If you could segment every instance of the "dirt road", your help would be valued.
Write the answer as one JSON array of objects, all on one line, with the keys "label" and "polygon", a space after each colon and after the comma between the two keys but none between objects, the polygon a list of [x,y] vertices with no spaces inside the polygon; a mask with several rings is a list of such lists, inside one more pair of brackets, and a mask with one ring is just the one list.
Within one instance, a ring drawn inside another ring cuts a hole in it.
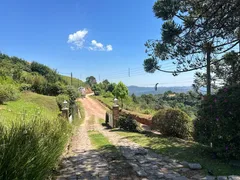
[{"label": "dirt road", "polygon": [[91,144],[90,140],[88,136],[88,131],[92,130],[99,131],[104,128],[98,123],[98,119],[104,119],[106,111],[99,103],[89,97],[85,97],[87,98],[79,99],[82,103],[84,107],[85,111],[85,119],[83,124],[79,128],[76,133],[72,138],[70,146],[69,152],[62,162],[59,172],[58,180],[72,179],[91,179],[93,180],[98,179],[102,180],[133,179],[138,179],[135,173],[132,169],[131,166],[124,161],[123,157],[110,157],[113,155],[104,153],[100,151],[94,150]]},{"label": "dirt road", "polygon": [[[124,138],[115,132],[105,128],[99,124],[98,119],[104,119],[106,111],[104,107],[98,102],[88,97],[80,99],[85,109],[85,115],[86,115],[84,123],[81,125],[72,139],[70,150],[67,156],[63,159],[59,173],[58,179],[85,179],[120,180],[129,180],[133,179],[135,180],[142,179],[146,180],[169,179],[179,180],[192,179],[197,179],[202,178],[201,171],[193,171],[188,168],[185,168],[183,164],[174,159],[169,158],[169,157],[157,154],[147,149],[142,148],[139,145]],[[103,134],[114,145],[119,149],[119,153],[117,157],[107,153],[95,150],[92,146],[88,136],[88,130],[94,130]]]}]

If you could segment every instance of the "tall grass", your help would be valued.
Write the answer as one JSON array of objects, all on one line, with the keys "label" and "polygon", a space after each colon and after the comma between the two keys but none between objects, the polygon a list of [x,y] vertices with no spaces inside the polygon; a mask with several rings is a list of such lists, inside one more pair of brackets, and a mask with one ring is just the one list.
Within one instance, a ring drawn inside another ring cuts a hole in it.
[{"label": "tall grass", "polygon": [[67,121],[63,119],[56,119],[52,120],[44,119],[37,115],[31,118],[27,116],[20,117],[18,123],[13,123],[10,128],[0,123],[0,179],[8,180],[19,179],[23,180],[27,179],[36,180],[42,180],[48,177],[58,161],[58,160],[64,149],[66,143],[71,133],[71,127]]}]

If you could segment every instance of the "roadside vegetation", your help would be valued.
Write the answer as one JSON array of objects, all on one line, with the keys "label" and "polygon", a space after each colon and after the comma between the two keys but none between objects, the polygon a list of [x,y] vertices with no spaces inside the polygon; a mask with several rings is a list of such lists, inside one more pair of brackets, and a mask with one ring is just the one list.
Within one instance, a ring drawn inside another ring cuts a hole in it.
[{"label": "roadside vegetation", "polygon": [[[64,77],[58,74],[56,70],[53,70],[46,66],[35,62],[28,62],[16,57],[10,57],[4,54],[0,54],[0,131],[0,179],[12,180],[13,179],[37,179],[41,180],[51,177],[52,172],[57,166],[60,157],[65,149],[70,138],[75,129],[83,122],[84,116],[84,112],[81,103],[75,101],[79,96],[76,83],[75,86],[70,86],[69,78]],[[62,119],[60,110],[63,108],[64,99],[68,102],[69,113],[73,118],[71,125],[67,119]],[[80,80],[74,79],[74,81],[82,85],[84,84]],[[77,117],[80,113],[81,118]]]}]

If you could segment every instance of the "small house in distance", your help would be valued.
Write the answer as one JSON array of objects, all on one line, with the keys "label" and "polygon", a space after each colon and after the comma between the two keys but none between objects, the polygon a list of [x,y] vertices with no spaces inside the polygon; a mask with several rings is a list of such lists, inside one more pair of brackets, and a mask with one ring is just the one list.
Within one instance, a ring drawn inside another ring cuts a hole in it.
[{"label": "small house in distance", "polygon": [[85,87],[79,87],[78,89],[82,97],[85,97],[86,95],[86,91]]}]

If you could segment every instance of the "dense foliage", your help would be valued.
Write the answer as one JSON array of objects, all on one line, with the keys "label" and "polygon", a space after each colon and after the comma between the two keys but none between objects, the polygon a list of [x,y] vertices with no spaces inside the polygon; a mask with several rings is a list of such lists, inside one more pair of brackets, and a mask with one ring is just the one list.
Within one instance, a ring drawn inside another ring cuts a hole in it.
[{"label": "dense foliage", "polygon": [[[4,54],[0,54],[0,105],[8,101],[15,101],[13,102],[8,102],[2,107],[0,107],[1,116],[0,131],[0,179],[37,179],[42,180],[48,177],[56,166],[59,159],[71,134],[72,127],[76,126],[80,124],[80,119],[76,116],[81,105],[75,102],[79,94],[77,86],[70,86],[68,81],[60,75],[57,72],[44,65],[34,62],[30,63],[16,57],[10,57]],[[69,110],[73,117],[72,126],[64,119],[58,118],[59,112],[57,105],[61,108],[64,100],[69,101]],[[37,93],[27,92],[19,92],[22,91],[32,91]],[[42,111],[44,116],[40,116]],[[38,94],[51,95],[45,96]],[[18,101],[19,94],[21,98]],[[83,116],[81,109],[80,114]],[[58,98],[53,97],[58,95]]]},{"label": "dense foliage", "polygon": [[121,100],[121,104],[123,107],[123,98],[124,100],[127,96],[128,98],[128,88],[121,82],[119,82],[115,87],[113,91],[113,93],[115,97]]},{"label": "dense foliage", "polygon": [[131,116],[127,115],[125,116],[120,116],[118,120],[117,125],[119,128],[127,131],[136,132],[137,130],[137,124],[136,122]]},{"label": "dense foliage", "polygon": [[[58,160],[64,149],[66,143],[71,131],[70,125],[66,121],[61,119],[51,120],[43,119],[37,115],[31,119],[24,119],[24,117],[18,119],[18,123],[22,118],[22,123],[19,125],[13,125],[10,129],[5,128],[1,123],[0,126],[0,179],[10,180],[15,179],[36,179],[40,180],[45,179],[51,174],[51,170],[55,167]],[[25,120],[29,123],[24,123]]]},{"label": "dense foliage", "polygon": [[[225,54],[224,55],[222,61],[217,62],[211,65],[211,77],[212,81],[211,86],[216,92],[221,86],[230,86],[238,84],[240,84],[240,63],[238,53],[234,51],[232,51]],[[202,94],[201,89],[206,87],[207,83],[207,74],[205,73],[200,72],[196,72],[194,81],[193,88],[198,94]]]},{"label": "dense foliage", "polygon": [[[66,87],[72,82],[66,81],[69,79],[58,74],[56,70],[51,69],[48,67],[42,64],[35,62],[31,62],[31,63],[19,58],[15,57],[11,57],[4,54],[0,54],[0,72],[1,78],[10,79],[11,79],[15,82],[11,82],[8,84],[16,84],[19,89],[23,91],[25,90],[29,90],[37,93],[46,95],[55,96],[65,92],[67,89]],[[83,85],[82,81],[77,80],[79,85]]]},{"label": "dense foliage", "polygon": [[8,84],[0,84],[0,104],[2,104],[7,101],[17,100],[15,99],[17,99],[19,95],[19,91],[18,90],[14,85]]},{"label": "dense foliage", "polygon": [[219,156],[223,156],[229,158],[240,159],[240,140],[239,142],[240,136],[239,132],[240,126],[240,110],[239,112],[240,106],[240,86],[236,86],[234,87],[225,87],[219,90],[219,92],[215,95],[210,96],[206,96],[202,102],[201,108],[199,110],[198,116],[194,124],[195,130],[195,139],[200,142],[209,145],[212,143],[213,149]]},{"label": "dense foliage", "polygon": [[152,126],[154,129],[159,131],[164,135],[176,137],[181,138],[186,138],[190,136],[191,134],[191,120],[189,116],[185,113],[182,111],[178,109],[174,109],[168,108],[170,109],[164,109],[160,110],[153,116],[152,121],[153,125]]}]

